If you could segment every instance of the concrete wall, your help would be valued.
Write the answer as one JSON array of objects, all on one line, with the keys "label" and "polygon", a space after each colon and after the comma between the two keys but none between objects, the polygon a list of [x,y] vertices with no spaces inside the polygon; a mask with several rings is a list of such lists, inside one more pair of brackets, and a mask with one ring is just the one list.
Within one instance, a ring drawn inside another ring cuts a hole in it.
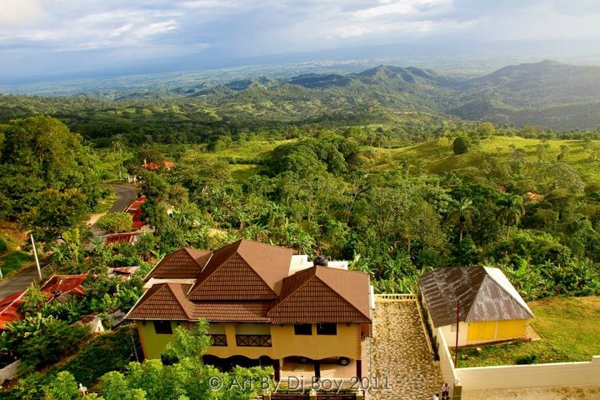
[{"label": "concrete wall", "polygon": [[450,352],[441,328],[434,329],[433,333],[438,343],[438,351],[440,368],[444,382],[447,382],[451,388],[451,395],[454,400],[454,395],[458,395],[462,392],[459,387],[461,383],[454,367],[454,361]]},{"label": "concrete wall", "polygon": [[566,386],[600,386],[600,356],[594,356],[591,362],[563,363],[548,364],[504,366],[471,368],[458,368],[456,371],[465,392],[476,390],[491,389],[518,388],[555,387]]}]

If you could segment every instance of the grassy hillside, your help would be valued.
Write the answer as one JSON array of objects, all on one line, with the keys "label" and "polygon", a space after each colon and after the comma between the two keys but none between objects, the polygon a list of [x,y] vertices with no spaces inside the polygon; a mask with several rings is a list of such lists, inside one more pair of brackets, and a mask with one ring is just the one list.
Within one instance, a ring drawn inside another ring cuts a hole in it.
[{"label": "grassy hillside", "polygon": [[[436,174],[472,168],[481,168],[484,163],[492,159],[499,161],[507,160],[509,156],[513,151],[513,146],[525,153],[525,159],[529,162],[537,162],[537,150],[542,141],[538,139],[527,139],[519,137],[503,137],[498,136],[482,140],[478,146],[473,146],[467,154],[455,155],[452,150],[452,141],[446,138],[430,141],[416,145],[397,149],[371,149],[374,154],[372,169],[377,171],[381,171],[401,168],[402,162],[409,161],[411,165],[410,174]],[[544,161],[556,160],[561,153],[561,147],[565,146],[569,149],[563,160],[574,167],[586,181],[600,181],[600,166],[597,161],[593,162],[589,161],[590,153],[600,151],[600,141],[593,141],[587,144],[583,141],[573,140],[549,140],[544,142],[548,144],[548,150],[543,156]]]}]

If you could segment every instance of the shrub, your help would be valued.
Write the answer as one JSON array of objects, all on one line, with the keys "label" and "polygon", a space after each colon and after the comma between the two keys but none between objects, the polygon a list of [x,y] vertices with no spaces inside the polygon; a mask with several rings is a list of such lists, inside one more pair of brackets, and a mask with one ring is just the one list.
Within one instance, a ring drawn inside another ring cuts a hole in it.
[{"label": "shrub", "polygon": [[39,315],[35,317],[29,317],[23,320],[15,322],[9,325],[10,336],[11,336],[9,348],[15,350],[19,358],[26,367],[37,368],[55,363],[63,357],[72,354],[77,348],[80,342],[85,338],[89,331],[88,326],[80,326],[70,325],[66,322],[50,317],[43,318]]},{"label": "shrub", "polygon": [[458,155],[466,153],[469,151],[467,140],[461,137],[458,137],[454,140],[453,145],[453,150],[454,154]]},{"label": "shrub", "polygon": [[8,246],[5,240],[1,237],[0,238],[0,255],[4,254],[7,251],[8,247]]},{"label": "shrub", "polygon": [[133,219],[131,214],[123,212],[109,212],[100,218],[97,222],[97,226],[104,231],[108,233],[114,233],[127,232],[131,230],[133,225]]},{"label": "shrub", "polygon": [[520,365],[536,364],[537,362],[537,355],[533,354],[530,354],[522,356],[516,358],[515,363],[515,364]]}]

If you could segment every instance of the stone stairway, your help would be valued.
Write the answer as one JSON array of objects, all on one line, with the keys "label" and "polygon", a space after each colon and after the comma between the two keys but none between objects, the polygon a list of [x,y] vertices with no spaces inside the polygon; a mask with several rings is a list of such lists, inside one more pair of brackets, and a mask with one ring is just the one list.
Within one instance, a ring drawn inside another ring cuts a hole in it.
[{"label": "stone stairway", "polygon": [[[423,328],[421,317],[416,300],[403,300],[399,301],[387,301],[377,302],[374,314],[373,336],[371,344],[371,385],[375,382],[379,383],[379,388],[373,388],[368,391],[368,398],[374,400],[429,400],[433,398],[433,394],[439,391],[443,382],[440,369],[434,363]],[[389,389],[384,388],[386,380]]]}]

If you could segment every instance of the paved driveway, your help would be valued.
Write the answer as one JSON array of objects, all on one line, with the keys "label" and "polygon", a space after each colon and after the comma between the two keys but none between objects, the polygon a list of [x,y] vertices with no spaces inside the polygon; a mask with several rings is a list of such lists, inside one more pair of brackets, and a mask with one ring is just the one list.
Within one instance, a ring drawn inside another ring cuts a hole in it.
[{"label": "paved driveway", "polygon": [[137,193],[138,189],[136,187],[127,185],[111,185],[114,191],[116,192],[117,198],[110,211],[124,211],[125,208],[130,205],[133,201],[137,199]]},{"label": "paved driveway", "polygon": [[381,380],[388,378],[390,390],[371,390],[369,398],[376,400],[432,400],[434,392],[439,392],[442,382],[441,372],[438,366],[434,365],[423,330],[419,311],[415,301],[403,301],[399,302],[377,302],[374,317],[374,329],[372,343],[372,369],[373,377],[377,377]]},{"label": "paved driveway", "polygon": [[11,276],[10,278],[4,279],[0,282],[0,299],[1,299],[7,296],[26,289],[35,279],[37,283],[38,279],[37,269],[35,267],[31,267],[15,275]]}]

